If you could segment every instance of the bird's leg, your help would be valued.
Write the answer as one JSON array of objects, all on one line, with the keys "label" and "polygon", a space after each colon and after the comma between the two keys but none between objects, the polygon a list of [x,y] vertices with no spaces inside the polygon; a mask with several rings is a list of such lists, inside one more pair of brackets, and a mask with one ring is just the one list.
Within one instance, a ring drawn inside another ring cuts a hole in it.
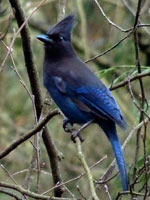
[{"label": "bird's leg", "polygon": [[74,143],[75,143],[75,138],[78,137],[79,137],[80,141],[83,142],[84,140],[84,139],[81,134],[81,130],[82,131],[89,125],[94,122],[94,119],[93,119],[89,121],[82,126],[80,128],[78,131],[73,131],[71,135],[71,138]]},{"label": "bird's leg", "polygon": [[79,132],[74,129],[73,128],[73,123],[71,122],[72,121],[67,118],[66,117],[63,121],[63,127],[65,132],[71,133],[71,138],[74,143],[75,143],[75,137],[79,137],[79,138],[82,143],[84,140],[81,135],[80,132],[79,130]]},{"label": "bird's leg", "polygon": [[73,131],[73,123],[71,122],[72,121],[67,118],[66,117],[63,121],[63,127],[65,132],[67,132],[72,133]]}]

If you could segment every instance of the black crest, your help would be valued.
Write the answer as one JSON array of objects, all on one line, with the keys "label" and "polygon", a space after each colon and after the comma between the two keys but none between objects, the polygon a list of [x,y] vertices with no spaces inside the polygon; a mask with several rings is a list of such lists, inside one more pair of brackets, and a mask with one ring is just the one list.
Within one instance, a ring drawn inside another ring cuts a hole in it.
[{"label": "black crest", "polygon": [[69,40],[70,42],[71,38],[71,32],[74,26],[75,22],[75,16],[73,15],[69,15],[53,27],[47,32],[47,35],[51,35],[58,34],[62,36],[65,40]]}]

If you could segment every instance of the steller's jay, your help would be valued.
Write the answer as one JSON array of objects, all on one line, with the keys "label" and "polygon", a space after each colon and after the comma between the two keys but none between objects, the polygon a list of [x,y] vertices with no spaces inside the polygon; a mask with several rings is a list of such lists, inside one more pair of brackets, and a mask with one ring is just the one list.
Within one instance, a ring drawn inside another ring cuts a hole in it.
[{"label": "steller's jay", "polygon": [[45,48],[44,70],[43,75],[44,80],[44,84],[53,99],[58,106],[60,108],[71,124],[75,123],[82,124],[86,123],[91,120],[94,120],[103,130],[107,136],[112,146],[120,172],[123,188],[124,191],[128,190],[128,178],[124,156],[122,151],[120,142],[118,138],[115,124],[118,124],[121,128],[125,130],[127,128],[127,124],[119,107],[115,99],[112,95],[110,91],[95,75],[88,67],[85,63],[81,61],[75,52],[72,46],[71,39],[71,34],[75,19],[74,15],[69,15],[49,30],[46,34],[37,36],[38,39],[44,42]]}]

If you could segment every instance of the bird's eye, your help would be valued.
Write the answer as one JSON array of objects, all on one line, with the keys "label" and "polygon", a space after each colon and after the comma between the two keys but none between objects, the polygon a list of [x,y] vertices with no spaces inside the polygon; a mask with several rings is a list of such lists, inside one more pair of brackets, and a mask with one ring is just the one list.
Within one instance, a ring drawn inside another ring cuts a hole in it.
[{"label": "bird's eye", "polygon": [[62,41],[64,38],[58,34],[51,34],[49,37],[53,40],[57,42],[58,41]]}]

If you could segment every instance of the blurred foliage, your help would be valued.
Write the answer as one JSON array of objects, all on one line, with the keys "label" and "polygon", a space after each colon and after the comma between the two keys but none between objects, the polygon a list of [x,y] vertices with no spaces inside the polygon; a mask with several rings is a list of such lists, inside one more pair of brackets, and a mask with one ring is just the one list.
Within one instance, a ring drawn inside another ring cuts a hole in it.
[{"label": "blurred foliage", "polygon": [[[21,135],[29,130],[35,125],[32,103],[26,91],[21,84],[16,74],[12,68],[13,64],[11,58],[9,58],[4,70],[0,75],[0,133],[1,137],[0,144],[0,151],[4,150],[10,143]],[[133,75],[137,74],[134,45],[133,37],[130,37],[112,51],[92,62],[88,63],[99,77],[104,81],[107,86],[125,80],[128,75]],[[86,18],[86,26],[87,28],[85,37],[90,58],[91,57],[108,49],[126,35],[108,24],[106,19],[103,17],[94,1],[90,0],[83,0],[83,7]],[[89,166],[92,165],[105,155],[109,157],[99,165],[92,169],[92,174],[96,180],[101,177],[111,162],[113,158],[112,150],[108,141],[103,132],[94,124],[88,127],[83,133],[85,141],[82,145],[84,154]],[[43,45],[36,39],[36,35],[45,30],[45,31],[57,22],[58,10],[58,0],[48,0],[46,4],[39,9],[32,17],[29,21],[29,25],[32,42],[32,46],[34,54],[34,58],[39,74],[43,97],[45,93],[42,80],[43,50]],[[48,126],[58,150],[63,153],[64,159],[60,162],[63,179],[65,181],[75,177],[82,173],[83,169],[76,155],[76,147],[70,139],[70,136],[65,133],[62,128],[62,117],[56,117],[49,122]],[[14,177],[18,184],[23,185],[25,176],[32,157],[32,146],[30,140],[20,146],[4,159],[1,160],[1,164],[3,164],[11,174],[18,172]],[[132,128],[138,124],[140,113],[133,103],[127,86],[112,92],[115,96],[127,119],[129,126],[128,132],[124,133],[118,127],[119,139],[123,142]],[[129,28],[133,26],[134,22],[134,17],[128,10],[121,1],[109,0],[99,1],[107,16],[117,24],[124,28]],[[0,2],[0,11],[6,9],[0,15],[0,34],[4,32],[8,24],[9,17],[11,16],[11,21],[8,32],[4,40],[5,44],[9,46],[13,37],[14,33],[18,28],[15,20],[8,0]],[[82,44],[83,40],[83,36],[80,30],[81,20],[78,9],[77,2],[72,0],[68,0],[66,7],[66,15],[70,13],[75,13],[77,17],[77,24],[73,32],[73,40],[75,48],[80,57],[85,61],[85,50]],[[12,54],[18,71],[30,90],[30,87],[24,61],[20,36],[18,36],[14,45]],[[53,186],[51,175],[49,172],[49,163],[46,151],[41,141],[41,162],[43,173],[41,173],[40,188],[40,192],[45,191]],[[130,176],[132,181],[133,166],[135,153],[135,147],[136,135],[134,135],[127,146],[125,156],[129,171]],[[85,177],[75,182],[71,182],[68,187],[76,197],[81,197],[77,191],[76,186],[78,184],[84,195],[88,197],[89,192],[87,178]],[[119,175],[108,184],[112,199],[116,198],[117,192],[122,191]],[[40,1],[30,0],[20,0],[26,16],[30,14],[33,8],[38,5]],[[140,57],[142,65],[142,73],[150,70],[149,66],[147,66],[148,55],[142,51]],[[138,79],[131,84],[137,103],[140,99],[140,89]],[[148,101],[148,105],[150,104],[149,77],[143,79],[146,97]],[[0,63],[2,63],[6,55],[7,49],[1,41],[0,43]],[[139,170],[143,165],[143,144],[141,135],[140,144],[140,153],[138,163]],[[97,187],[97,193],[100,194],[101,199],[108,199],[103,187]],[[0,169],[0,180],[12,182],[2,169]],[[146,8],[141,15],[141,22],[148,23],[148,14]],[[147,155],[150,155],[150,135],[147,135]],[[147,28],[147,32],[142,33],[142,38],[149,38],[150,29]],[[35,190],[36,178],[36,171],[31,189]],[[0,199],[13,199],[11,198],[0,193]],[[136,0],[132,0],[132,5],[135,11],[137,2]],[[141,184],[136,188],[140,188],[145,179],[143,175]],[[150,39],[148,39],[146,44],[150,46]],[[68,197],[69,193],[65,192],[64,196]],[[52,108],[56,107],[53,103]],[[149,106],[147,113],[149,113]],[[150,130],[148,126],[147,131]]]}]

